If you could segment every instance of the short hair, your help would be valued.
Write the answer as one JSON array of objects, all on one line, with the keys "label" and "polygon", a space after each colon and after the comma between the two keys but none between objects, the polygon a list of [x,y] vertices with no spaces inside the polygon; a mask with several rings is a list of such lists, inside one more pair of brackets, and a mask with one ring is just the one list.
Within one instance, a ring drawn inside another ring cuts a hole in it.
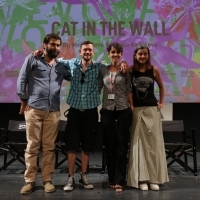
[{"label": "short hair", "polygon": [[60,40],[61,45],[62,43],[62,41],[58,34],[52,33],[48,34],[44,37],[43,43],[48,44],[49,42],[52,38],[58,40]]},{"label": "short hair", "polygon": [[88,40],[86,41],[84,41],[80,43],[80,50],[84,44],[85,45],[92,44],[92,46],[94,46],[93,42],[92,42]]},{"label": "short hair", "polygon": [[119,43],[113,42],[107,45],[107,51],[110,52],[112,48],[112,47],[116,48],[118,53],[122,53],[123,55],[123,48],[121,44]]}]

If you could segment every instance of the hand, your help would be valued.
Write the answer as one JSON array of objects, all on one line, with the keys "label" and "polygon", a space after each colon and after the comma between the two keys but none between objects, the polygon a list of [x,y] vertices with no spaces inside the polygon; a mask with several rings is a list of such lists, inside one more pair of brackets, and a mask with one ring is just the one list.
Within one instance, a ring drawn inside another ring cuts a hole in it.
[{"label": "hand", "polygon": [[25,102],[21,102],[21,105],[19,113],[20,115],[24,115],[24,112],[27,106],[27,103]]},{"label": "hand", "polygon": [[45,52],[41,50],[37,50],[31,53],[35,56],[40,56]]},{"label": "hand", "polygon": [[162,104],[158,102],[157,105],[158,109],[162,109],[163,108],[163,104]]},{"label": "hand", "polygon": [[120,65],[120,71],[123,71],[121,72],[126,73],[128,71],[129,67],[127,62],[126,61],[122,61]]},{"label": "hand", "polygon": [[104,60],[102,60],[101,62],[102,64],[106,64],[108,63]]},{"label": "hand", "polygon": [[133,113],[134,109],[134,106],[130,106],[130,107]]}]

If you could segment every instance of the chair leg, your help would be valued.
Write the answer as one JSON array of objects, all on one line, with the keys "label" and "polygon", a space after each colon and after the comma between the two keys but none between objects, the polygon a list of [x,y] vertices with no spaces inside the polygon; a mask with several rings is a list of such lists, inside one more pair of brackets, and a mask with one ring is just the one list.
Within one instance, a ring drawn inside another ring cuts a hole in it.
[{"label": "chair leg", "polygon": [[194,171],[194,175],[197,176],[198,175],[197,172],[197,162],[196,153],[196,149],[197,148],[193,147],[193,161]]},{"label": "chair leg", "polygon": [[58,161],[58,157],[59,153],[57,149],[55,151],[55,168],[57,168]]},{"label": "chair leg", "polygon": [[192,135],[193,149],[193,161],[194,171],[194,175],[197,176],[198,175],[197,172],[197,164],[196,149],[196,130],[194,129],[192,129]]},{"label": "chair leg", "polygon": [[103,146],[102,155],[102,174],[106,173],[105,172],[106,164],[106,153],[105,146]]},{"label": "chair leg", "polygon": [[[184,160],[187,165],[188,165],[187,153],[184,153]],[[186,150],[184,147],[184,152]]]},{"label": "chair leg", "polygon": [[4,166],[7,162],[7,156],[8,152],[6,151],[4,155]]}]

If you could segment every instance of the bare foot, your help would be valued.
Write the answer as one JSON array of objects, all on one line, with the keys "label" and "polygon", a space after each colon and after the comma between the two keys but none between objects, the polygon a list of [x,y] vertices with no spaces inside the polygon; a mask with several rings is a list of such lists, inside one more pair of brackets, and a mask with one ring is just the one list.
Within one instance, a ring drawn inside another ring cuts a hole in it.
[{"label": "bare foot", "polygon": [[116,185],[115,188],[116,192],[118,193],[123,192],[123,187],[120,185]]}]

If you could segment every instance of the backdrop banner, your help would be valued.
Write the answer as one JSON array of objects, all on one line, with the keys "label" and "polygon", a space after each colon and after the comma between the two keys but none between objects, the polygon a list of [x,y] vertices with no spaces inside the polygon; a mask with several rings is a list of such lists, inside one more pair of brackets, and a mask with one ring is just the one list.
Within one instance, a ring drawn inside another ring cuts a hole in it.
[{"label": "backdrop banner", "polygon": [[[29,0],[0,0],[0,102],[19,102],[19,98],[16,94],[16,83],[19,71],[23,63],[26,56],[37,49],[42,49],[42,43],[45,35],[52,32],[59,34],[63,42],[61,48],[61,52],[59,56],[68,59],[79,57],[78,49],[82,41],[87,40],[94,42],[95,51],[94,62],[104,61],[109,62],[106,49],[106,45],[111,42],[119,42],[124,48],[123,60],[126,60],[130,66],[133,64],[133,52],[136,45],[141,43],[147,45],[151,52],[151,60],[153,65],[157,66],[160,71],[165,87],[165,102],[200,102],[200,94],[199,90],[200,80],[200,17],[199,13],[200,7],[200,0],[153,0],[149,1],[135,0]],[[69,91],[69,83],[64,81],[61,91],[61,102],[65,102]],[[158,86],[156,85],[155,90],[157,96],[158,94]]]}]

